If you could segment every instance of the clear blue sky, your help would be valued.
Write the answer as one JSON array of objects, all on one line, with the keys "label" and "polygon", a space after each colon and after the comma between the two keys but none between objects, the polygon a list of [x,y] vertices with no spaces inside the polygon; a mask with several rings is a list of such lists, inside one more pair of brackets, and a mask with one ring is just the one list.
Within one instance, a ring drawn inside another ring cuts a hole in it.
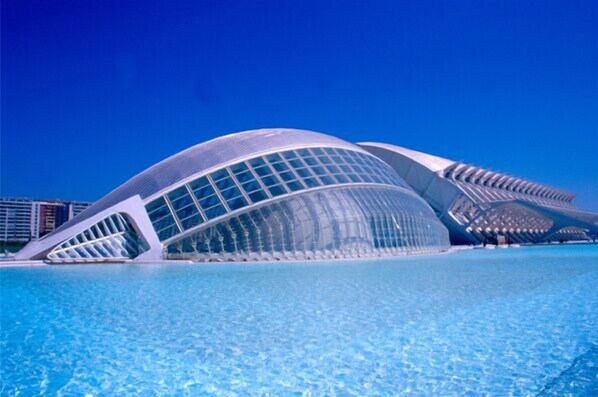
[{"label": "clear blue sky", "polygon": [[329,133],[351,141],[372,140],[388,142],[501,171],[577,192],[579,207],[598,212],[598,1],[323,1],[106,1],[38,1],[2,0],[1,195],[95,200],[152,164],[191,145],[227,133],[263,127],[295,127]]}]

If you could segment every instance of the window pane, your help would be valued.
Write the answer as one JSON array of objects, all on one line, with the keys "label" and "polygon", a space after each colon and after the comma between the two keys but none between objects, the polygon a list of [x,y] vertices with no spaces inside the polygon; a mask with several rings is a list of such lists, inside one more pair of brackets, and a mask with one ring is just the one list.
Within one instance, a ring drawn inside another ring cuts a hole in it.
[{"label": "window pane", "polygon": [[340,164],[344,162],[340,156],[331,156],[332,161],[336,164]]},{"label": "window pane", "polygon": [[146,210],[148,213],[148,214],[157,209],[165,205],[164,199],[161,197],[151,202],[146,205]]},{"label": "window pane", "polygon": [[269,186],[281,183],[273,176],[268,176],[261,178],[261,179],[264,184],[264,185]]},{"label": "window pane", "polygon": [[230,166],[230,170],[235,174],[243,172],[248,170],[247,165],[244,163],[240,163]]},{"label": "window pane", "polygon": [[320,186],[320,183],[314,178],[306,178],[303,180],[309,189],[310,188],[316,187]]},{"label": "window pane", "polygon": [[242,185],[243,188],[246,193],[250,193],[255,191],[257,190],[261,190],[261,186],[254,180],[252,180]]},{"label": "window pane", "polygon": [[153,219],[158,219],[170,213],[170,211],[167,206],[163,198],[161,197],[146,206],[150,219],[155,220]]},{"label": "window pane", "polygon": [[216,182],[221,179],[228,177],[229,177],[229,174],[226,169],[221,169],[210,174],[210,176],[214,182]]},{"label": "window pane", "polygon": [[197,199],[200,199],[204,197],[215,193],[211,185],[208,181],[206,177],[202,177],[188,184],[189,185]]},{"label": "window pane", "polygon": [[221,215],[225,213],[226,212],[223,206],[221,205],[217,205],[205,211],[205,216],[206,214],[207,219],[212,219]]},{"label": "window pane", "polygon": [[217,195],[213,195],[199,201],[200,205],[204,210],[218,204],[221,204],[220,200]]},{"label": "window pane", "polygon": [[284,163],[275,163],[274,162],[273,167],[276,171],[281,172],[288,170],[288,168],[286,164]]},{"label": "window pane", "polygon": [[222,191],[235,185],[231,178],[229,177],[227,177],[215,182],[217,188],[221,191]]},{"label": "window pane", "polygon": [[253,203],[255,203],[267,199],[268,197],[264,191],[263,190],[259,190],[249,194],[249,196]]},{"label": "window pane", "polygon": [[363,182],[359,175],[355,174],[349,174],[349,177],[353,182],[358,183]]},{"label": "window pane", "polygon": [[280,162],[282,161],[279,155],[275,153],[273,154],[267,155],[266,158],[270,163],[275,163]]},{"label": "window pane", "polygon": [[181,221],[182,228],[186,230],[196,226],[202,223],[203,223],[203,221],[199,214],[190,217]]},{"label": "window pane", "polygon": [[290,160],[289,162],[292,167],[296,169],[303,168],[306,166],[300,160],[296,159],[294,160]]},{"label": "window pane", "polygon": [[263,159],[261,158],[256,158],[248,161],[249,165],[255,168],[260,167],[265,165],[265,163]]},{"label": "window pane", "polygon": [[160,240],[162,241],[175,235],[179,232],[177,227],[175,225],[169,227],[158,232],[157,233]]},{"label": "window pane", "polygon": [[239,183],[242,183],[249,180],[253,180],[255,179],[253,175],[248,171],[247,171],[240,173],[234,175]]},{"label": "window pane", "polygon": [[346,174],[352,174],[353,172],[352,168],[348,165],[341,165],[340,167],[342,171]]},{"label": "window pane", "polygon": [[287,151],[283,153],[283,157],[288,160],[298,159],[297,158],[297,154],[293,151]]},{"label": "window pane", "polygon": [[170,215],[160,219],[153,223],[154,228],[158,231],[170,226],[175,225],[174,218]]},{"label": "window pane", "polygon": [[275,197],[286,193],[286,190],[280,185],[275,185],[268,187],[269,192],[270,190],[271,195]]},{"label": "window pane", "polygon": [[188,193],[174,201],[170,201],[172,206],[175,211],[179,209],[187,206],[193,204],[193,200],[192,199]]},{"label": "window pane", "polygon": [[258,176],[265,176],[273,174],[269,167],[265,166],[257,168],[254,169],[254,170]]},{"label": "window pane", "polygon": [[300,183],[296,181],[291,181],[293,182],[288,182],[287,185],[291,191],[295,191],[302,190],[303,188],[303,187]]},{"label": "window pane", "polygon": [[167,195],[171,202],[176,200],[181,197],[187,194],[187,191],[185,187],[183,186],[182,186],[168,193]]},{"label": "window pane", "polygon": [[319,161],[326,165],[327,164],[331,164],[331,160],[326,156],[318,156]]},{"label": "window pane", "polygon": [[189,217],[190,216],[198,213],[198,211],[194,204],[189,206],[188,206],[177,211],[176,214],[179,220],[181,220]]},{"label": "window pane", "polygon": [[340,175],[335,175],[335,176],[339,183],[349,183],[349,179],[345,175],[339,174]]},{"label": "window pane", "polygon": [[370,183],[374,182],[373,181],[369,175],[365,174],[361,175],[361,176],[364,181],[365,182]]},{"label": "window pane", "polygon": [[313,177],[312,176],[312,174],[305,168],[301,168],[303,169],[296,169],[297,174],[303,178]]},{"label": "window pane", "polygon": [[312,170],[316,175],[325,175],[326,173],[326,172],[323,167],[319,166],[315,167],[313,167]]},{"label": "window pane", "polygon": [[286,182],[294,180],[296,180],[296,178],[294,174],[293,175],[290,171],[288,172],[284,172],[279,175],[281,178],[282,179]]},{"label": "window pane", "polygon": [[339,168],[333,165],[330,165],[326,167],[330,173],[335,174],[341,173],[340,172]]},{"label": "window pane", "polygon": [[355,164],[356,162],[353,156],[349,155],[345,157],[344,156],[345,161],[349,164]]},{"label": "window pane", "polygon": [[240,196],[229,201],[227,201],[227,203],[231,211],[241,208],[247,205],[247,203],[244,197]]},{"label": "window pane", "polygon": [[232,198],[237,197],[242,195],[238,188],[234,187],[231,188],[221,192],[222,197],[227,201]]},{"label": "window pane", "polygon": [[303,158],[307,165],[312,166],[318,166],[319,164],[316,160],[315,158],[311,157],[306,157],[308,158]]},{"label": "window pane", "polygon": [[324,175],[322,176],[320,176],[320,178],[323,184],[326,185],[332,185],[336,183],[330,176]]},{"label": "window pane", "polygon": [[370,177],[372,178],[374,182],[379,183],[383,183],[381,178],[376,175],[371,175]]}]

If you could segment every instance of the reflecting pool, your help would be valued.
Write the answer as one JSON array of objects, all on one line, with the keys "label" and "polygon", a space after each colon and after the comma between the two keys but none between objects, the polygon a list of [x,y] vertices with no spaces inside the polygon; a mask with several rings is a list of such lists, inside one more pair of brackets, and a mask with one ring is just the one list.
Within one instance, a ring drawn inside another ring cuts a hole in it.
[{"label": "reflecting pool", "polygon": [[219,264],[83,265],[0,269],[0,395],[233,395],[237,394],[306,395],[508,395],[598,395],[598,245],[556,246],[464,251],[450,254],[377,260],[262,264]]}]

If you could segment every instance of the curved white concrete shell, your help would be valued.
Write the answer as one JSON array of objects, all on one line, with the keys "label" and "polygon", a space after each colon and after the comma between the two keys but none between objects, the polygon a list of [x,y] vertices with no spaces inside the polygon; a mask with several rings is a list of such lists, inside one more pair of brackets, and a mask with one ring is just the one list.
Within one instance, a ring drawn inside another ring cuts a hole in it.
[{"label": "curved white concrete shell", "polygon": [[496,242],[502,240],[519,243],[576,240],[596,238],[598,234],[598,214],[577,210],[572,203],[574,195],[568,192],[515,177],[389,144],[377,143],[360,143],[358,145],[389,164],[417,193],[429,203],[450,232],[451,240],[454,244],[476,244],[484,242]]},{"label": "curved white concrete shell", "polygon": [[79,215],[42,239],[27,245],[18,255],[18,259],[45,259],[55,262],[83,262],[161,259],[188,259],[196,261],[226,261],[336,258],[410,254],[445,250],[449,244],[447,231],[428,206],[390,166],[357,146],[334,137],[314,132],[290,129],[263,129],[224,136],[189,148],[147,169],[99,200]]}]

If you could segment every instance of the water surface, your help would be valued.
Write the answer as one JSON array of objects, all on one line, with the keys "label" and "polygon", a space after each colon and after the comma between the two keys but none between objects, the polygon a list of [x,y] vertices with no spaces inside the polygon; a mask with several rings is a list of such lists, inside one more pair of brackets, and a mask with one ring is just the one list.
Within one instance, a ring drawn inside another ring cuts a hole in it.
[{"label": "water surface", "polygon": [[0,395],[233,395],[237,394],[306,395],[387,395],[411,393],[415,395],[598,395],[598,246],[587,245],[470,251],[441,255],[378,260],[266,264],[162,265],[87,265],[0,269]]}]

